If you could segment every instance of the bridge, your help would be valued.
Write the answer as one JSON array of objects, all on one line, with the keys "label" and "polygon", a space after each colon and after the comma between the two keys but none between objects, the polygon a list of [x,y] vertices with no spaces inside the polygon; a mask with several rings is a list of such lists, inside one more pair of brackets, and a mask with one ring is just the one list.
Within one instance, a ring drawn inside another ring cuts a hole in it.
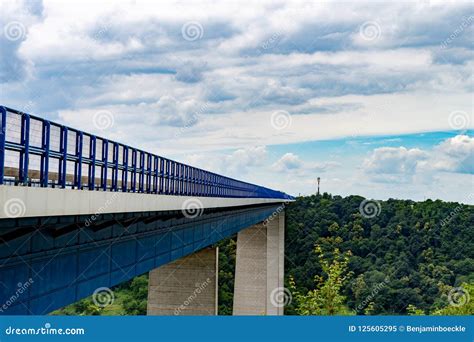
[{"label": "bridge", "polygon": [[213,247],[217,242],[237,234],[236,268],[233,311],[235,315],[281,315],[284,309],[275,299],[283,287],[285,205],[294,198],[284,193],[200,169],[7,107],[0,108],[0,315],[43,315],[145,273],[149,272],[148,315],[213,315],[217,313],[218,250]]}]

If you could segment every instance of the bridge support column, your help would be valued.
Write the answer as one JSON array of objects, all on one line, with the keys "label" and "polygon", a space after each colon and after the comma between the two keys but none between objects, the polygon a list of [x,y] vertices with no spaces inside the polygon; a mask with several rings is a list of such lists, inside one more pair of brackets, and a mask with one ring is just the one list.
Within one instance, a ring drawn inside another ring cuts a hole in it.
[{"label": "bridge support column", "polygon": [[263,223],[252,226],[238,233],[237,244],[233,315],[283,315],[283,307],[282,301],[284,282],[284,244],[285,216],[283,211]]},{"label": "bridge support column", "polygon": [[148,296],[147,315],[217,315],[217,306],[218,248],[207,248],[193,254],[165,265],[153,270],[149,274]]}]

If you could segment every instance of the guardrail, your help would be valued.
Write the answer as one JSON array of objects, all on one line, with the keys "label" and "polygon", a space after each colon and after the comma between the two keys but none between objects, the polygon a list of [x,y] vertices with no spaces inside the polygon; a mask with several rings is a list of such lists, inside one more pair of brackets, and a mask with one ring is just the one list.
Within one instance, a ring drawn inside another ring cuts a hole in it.
[{"label": "guardrail", "polygon": [[187,165],[116,142],[71,128],[48,120],[6,107],[0,107],[0,184],[68,188],[84,190],[125,192],[190,196],[293,199],[294,198],[282,192],[240,181]]}]

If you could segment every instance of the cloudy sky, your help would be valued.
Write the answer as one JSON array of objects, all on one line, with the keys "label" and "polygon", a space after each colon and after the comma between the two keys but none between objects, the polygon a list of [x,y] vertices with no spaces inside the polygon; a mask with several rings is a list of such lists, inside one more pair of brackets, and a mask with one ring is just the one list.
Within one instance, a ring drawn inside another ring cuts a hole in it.
[{"label": "cloudy sky", "polygon": [[435,198],[474,203],[473,56],[474,7],[472,3],[424,0],[408,2],[258,1],[253,2],[161,1],[67,1],[7,1],[1,3],[0,103],[206,169],[297,195],[315,193],[315,177],[321,177],[322,191],[343,195],[358,194],[375,199],[398,198],[424,199]]}]

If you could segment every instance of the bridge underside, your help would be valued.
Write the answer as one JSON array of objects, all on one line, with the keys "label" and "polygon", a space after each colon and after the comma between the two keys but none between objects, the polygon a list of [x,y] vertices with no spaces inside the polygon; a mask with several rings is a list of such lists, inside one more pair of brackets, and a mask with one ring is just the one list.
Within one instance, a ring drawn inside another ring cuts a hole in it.
[{"label": "bridge underside", "polygon": [[97,288],[113,286],[211,245],[267,218],[276,210],[278,204],[273,203],[225,208],[204,209],[199,217],[185,218],[181,210],[93,215],[55,216],[34,218],[4,219],[0,220],[0,314],[20,315],[45,314],[91,295]]}]

